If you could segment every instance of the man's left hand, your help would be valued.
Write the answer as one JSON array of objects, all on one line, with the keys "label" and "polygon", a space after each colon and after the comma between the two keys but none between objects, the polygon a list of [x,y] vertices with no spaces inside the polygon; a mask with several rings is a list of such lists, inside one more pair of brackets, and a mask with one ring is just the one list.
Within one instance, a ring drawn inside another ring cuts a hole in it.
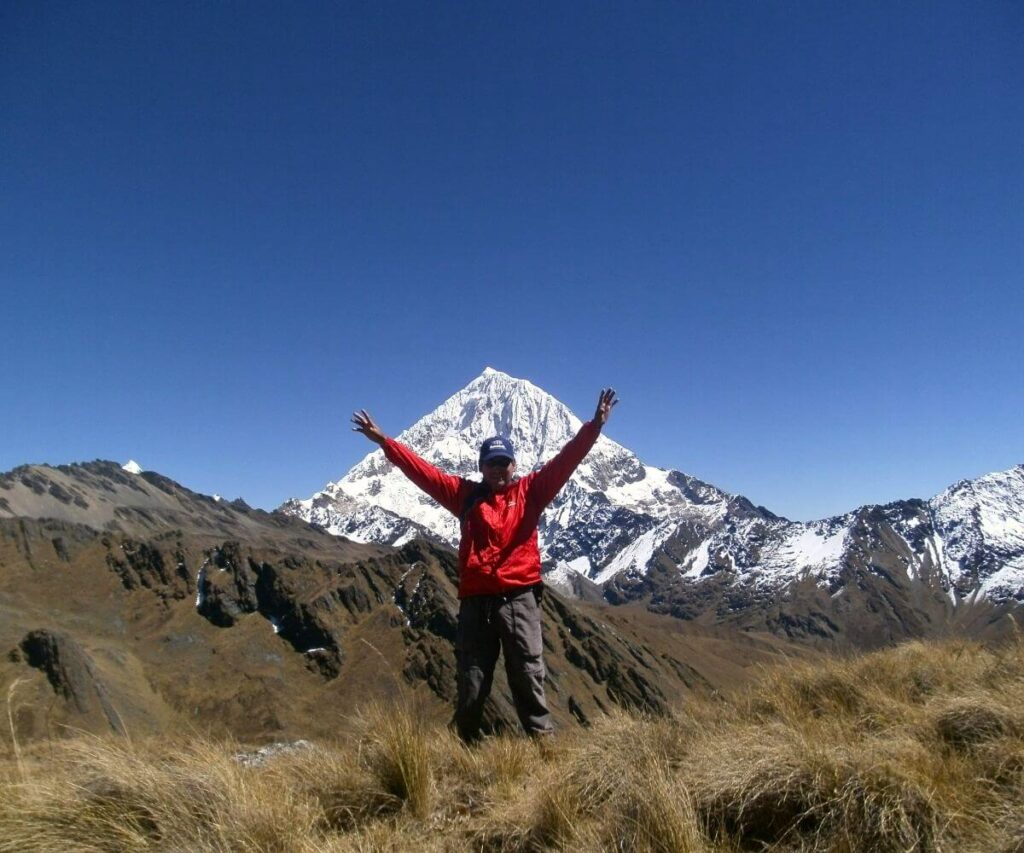
[{"label": "man's left hand", "polygon": [[594,419],[601,427],[606,423],[613,407],[618,403],[615,390],[611,388],[601,390],[594,418]]}]

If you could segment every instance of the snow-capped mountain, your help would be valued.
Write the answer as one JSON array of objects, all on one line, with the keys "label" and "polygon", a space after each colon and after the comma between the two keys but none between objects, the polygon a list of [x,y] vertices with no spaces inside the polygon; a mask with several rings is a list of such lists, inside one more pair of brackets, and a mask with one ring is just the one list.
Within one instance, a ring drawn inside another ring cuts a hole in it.
[{"label": "snow-capped mountain", "polygon": [[[722,618],[750,607],[776,607],[780,591],[802,583],[825,597],[829,614],[850,607],[851,590],[880,595],[893,606],[878,583],[889,583],[929,600],[928,608],[952,608],[965,600],[1024,601],[1024,466],[956,484],[929,501],[910,500],[807,523],[792,522],[680,472],[647,466],[627,449],[603,435],[541,520],[540,543],[550,569],[545,580],[569,593],[577,587],[576,574],[604,587],[606,598],[616,601],[648,596],[655,606],[688,617],[713,609]],[[397,437],[443,470],[477,480],[477,450],[483,439],[499,433],[515,443],[519,473],[526,474],[553,456],[576,432],[582,423],[567,407],[532,383],[489,369]],[[282,509],[335,533],[360,541],[401,544],[418,535],[457,545],[458,522],[412,485],[376,449],[340,479],[307,500],[290,500]]]},{"label": "snow-capped mountain", "polygon": [[[749,598],[768,597],[794,580],[809,579],[836,597],[852,583],[863,585],[864,577],[881,577],[894,584],[918,583],[946,596],[952,606],[981,597],[995,602],[1024,601],[1024,466],[955,484],[929,501],[905,500],[882,506],[866,506],[841,516],[805,523],[729,511],[718,526],[700,535],[681,525],[648,554],[643,565],[632,564],[633,574],[645,576],[656,559],[683,582],[698,582],[719,575],[733,587],[746,590]],[[604,581],[616,576],[621,586],[630,578],[612,571],[624,555],[617,556],[605,571]]]},{"label": "snow-capped mountain", "polygon": [[1005,471],[992,473],[972,481],[964,480],[950,487],[929,502],[929,514],[937,541],[935,559],[943,565],[959,594],[964,597],[975,592],[991,598],[1024,600],[1024,464]]},{"label": "snow-capped mountain", "polygon": [[[583,567],[589,572],[599,570],[632,539],[665,528],[666,523],[688,520],[711,525],[725,514],[730,497],[715,488],[682,474],[645,465],[632,453],[603,434],[546,514],[540,529],[540,541],[545,557]],[[470,479],[480,480],[477,463],[480,442],[493,435],[506,435],[515,444],[518,474],[530,473],[556,454],[576,433],[583,422],[563,404],[531,383],[488,368],[482,375],[396,437],[443,470]],[[291,500],[281,508],[338,534],[357,540],[399,545],[423,534],[455,546],[459,536],[458,521],[410,483],[378,450],[373,451],[344,476],[307,500]]]}]

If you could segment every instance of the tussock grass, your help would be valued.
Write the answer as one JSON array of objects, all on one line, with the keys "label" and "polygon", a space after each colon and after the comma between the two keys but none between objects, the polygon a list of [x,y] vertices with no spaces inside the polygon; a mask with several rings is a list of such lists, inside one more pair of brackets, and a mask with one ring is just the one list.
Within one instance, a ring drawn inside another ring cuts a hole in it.
[{"label": "tussock grass", "polygon": [[776,725],[735,730],[729,742],[707,738],[692,755],[702,768],[697,774],[698,808],[711,834],[766,845],[794,845],[812,838],[818,849],[887,850],[932,850],[943,829],[943,816],[936,801],[933,761],[924,746],[908,738],[874,738],[855,743],[830,741]]},{"label": "tussock grass", "polygon": [[408,705],[400,714],[382,705],[373,705],[359,718],[361,763],[385,793],[406,806],[416,818],[424,819],[429,813],[432,795],[432,740],[434,733],[428,730],[425,717],[415,705]]},{"label": "tussock grass", "polygon": [[745,690],[728,697],[693,701],[670,719],[616,713],[594,721],[592,728],[562,732],[544,749],[525,738],[501,736],[467,749],[448,731],[429,724],[410,699],[400,707],[370,706],[360,715],[348,739],[291,750],[249,765],[238,760],[239,745],[190,739],[173,742],[80,737],[59,743],[8,748],[9,759],[0,762],[0,851],[194,850],[199,851],[567,850],[704,851],[788,850],[795,851],[1024,851],[1024,644],[1018,642],[993,649],[967,643],[913,643],[870,655],[774,668]]}]

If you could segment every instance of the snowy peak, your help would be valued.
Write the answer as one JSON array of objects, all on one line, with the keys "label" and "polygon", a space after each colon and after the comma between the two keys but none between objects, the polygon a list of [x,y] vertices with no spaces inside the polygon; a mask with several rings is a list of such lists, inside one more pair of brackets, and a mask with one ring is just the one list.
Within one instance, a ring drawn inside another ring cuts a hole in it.
[{"label": "snowy peak", "polygon": [[[515,447],[518,475],[523,476],[551,459],[579,430],[583,421],[564,404],[534,384],[489,367],[480,375],[396,437],[443,471],[478,480],[478,448],[485,439],[499,434],[510,439]],[[568,560],[581,556],[580,531],[603,513],[620,511],[619,524],[636,536],[666,519],[696,515],[704,519],[722,514],[730,496],[685,475],[644,465],[633,453],[602,434],[553,506],[541,528],[542,550],[551,558]],[[307,500],[289,502],[283,509],[349,538],[400,543],[424,529],[442,541],[455,544],[458,538],[457,521],[420,492],[385,459],[382,449],[373,451],[337,481]],[[595,567],[613,556],[606,548],[590,548],[586,555]]]},{"label": "snowy peak", "polygon": [[[478,479],[478,450],[484,439],[497,435],[509,438],[515,448],[518,473],[522,476],[539,467],[555,455],[579,430],[583,421],[560,401],[527,380],[515,378],[488,366],[481,375],[397,436],[397,440],[411,447],[429,461],[451,473],[471,479]],[[645,477],[645,467],[634,454],[602,434],[578,475],[592,489],[623,487]],[[354,484],[366,478],[376,478],[391,469],[381,450],[371,453],[345,475],[337,484]]]},{"label": "snowy peak", "polygon": [[516,450],[517,466],[521,474],[532,470],[552,456],[574,435],[583,423],[564,404],[526,380],[518,379],[489,367],[482,374],[398,436],[398,440],[414,448],[432,448],[439,458],[458,456],[462,476],[476,473],[478,448],[485,439],[497,435],[509,438]]},{"label": "snowy peak", "polygon": [[989,534],[999,539],[1007,535],[1014,539],[1024,526],[1019,513],[1024,487],[1024,465],[1017,465],[1007,470],[990,473],[973,480],[962,480],[948,488],[932,499],[931,504],[937,514],[961,514],[972,512],[978,516],[979,524],[987,526]]},{"label": "snowy peak", "polygon": [[1010,469],[985,475],[974,480],[963,480],[946,489],[929,502],[934,528],[944,543],[946,557],[955,564],[951,569],[955,580],[977,582],[979,591],[987,595],[1024,597],[1024,465],[1018,465]]}]

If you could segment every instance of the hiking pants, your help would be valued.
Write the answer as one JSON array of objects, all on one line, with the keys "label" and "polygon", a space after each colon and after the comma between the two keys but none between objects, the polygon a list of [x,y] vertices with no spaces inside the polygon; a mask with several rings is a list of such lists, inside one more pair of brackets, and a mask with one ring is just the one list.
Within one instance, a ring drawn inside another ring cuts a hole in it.
[{"label": "hiking pants", "polygon": [[499,652],[503,652],[507,678],[520,722],[527,733],[533,735],[550,733],[553,727],[544,692],[545,672],[541,628],[540,585],[501,595],[483,595],[464,598],[460,603],[456,644],[457,670],[457,698],[454,722],[460,737],[468,743],[479,738],[484,705],[492,686],[493,675]]}]

